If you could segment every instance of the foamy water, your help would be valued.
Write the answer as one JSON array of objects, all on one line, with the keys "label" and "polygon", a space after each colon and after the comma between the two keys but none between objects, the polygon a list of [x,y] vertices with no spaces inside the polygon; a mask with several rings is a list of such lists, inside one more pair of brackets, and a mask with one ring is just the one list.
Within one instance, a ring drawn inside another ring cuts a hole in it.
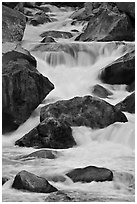
[{"label": "foamy water", "polygon": [[[107,43],[77,43],[73,42],[73,39],[67,39],[65,42],[59,39],[57,40],[65,46],[69,44],[73,51],[74,55],[73,57],[70,52],[66,53],[62,51],[55,52],[51,51],[46,52],[46,47],[43,45],[36,49],[41,39],[39,35],[46,30],[56,30],[69,31],[73,28],[70,24],[69,16],[72,12],[62,14],[54,8],[54,12],[59,21],[42,25],[38,27],[27,26],[24,37],[23,46],[31,51],[31,54],[37,59],[37,69],[53,83],[55,88],[44,100],[32,114],[30,118],[15,131],[3,136],[3,176],[9,177],[10,179],[3,187],[3,201],[16,202],[42,202],[48,195],[44,194],[32,193],[19,191],[11,188],[12,183],[15,176],[20,170],[26,170],[46,178],[56,187],[61,190],[72,191],[79,191],[97,194],[106,198],[110,198],[113,200],[134,201],[134,178],[132,181],[131,176],[135,174],[134,148],[135,132],[135,127],[134,114],[125,113],[128,119],[128,123],[115,123],[103,129],[93,130],[91,128],[83,127],[72,127],[73,132],[73,136],[77,144],[75,147],[67,149],[58,150],[58,158],[53,160],[49,159],[36,159],[26,160],[18,159],[19,156],[23,156],[35,151],[33,148],[23,148],[14,145],[15,141],[31,130],[31,129],[39,124],[40,116],[40,108],[46,104],[54,102],[61,99],[69,99],[76,96],[92,95],[92,89],[94,85],[99,84],[110,90],[113,94],[110,98],[104,99],[111,104],[115,105],[131,93],[126,91],[126,85],[112,85],[104,84],[100,81],[98,76],[103,68],[112,63],[118,58],[122,56],[130,50],[135,43],[118,44],[113,42]],[[75,183],[65,175],[68,171],[74,168],[90,166],[88,165],[93,165],[101,167],[105,167],[111,169],[114,173],[114,181],[110,182],[92,182],[87,184]],[[59,181],[55,182],[53,178],[56,176],[62,176],[66,180],[63,182]],[[82,25],[75,25],[75,28],[82,29]],[[34,35],[32,38],[32,28]],[[78,46],[78,49],[73,48]],[[120,176],[121,171],[123,176]]]}]

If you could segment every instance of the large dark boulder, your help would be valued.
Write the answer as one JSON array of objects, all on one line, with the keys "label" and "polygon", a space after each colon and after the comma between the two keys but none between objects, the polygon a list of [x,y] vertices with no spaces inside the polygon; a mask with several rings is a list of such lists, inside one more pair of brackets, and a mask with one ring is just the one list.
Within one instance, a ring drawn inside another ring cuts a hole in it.
[{"label": "large dark boulder", "polygon": [[2,113],[3,131],[8,131],[14,129],[15,129],[22,123],[27,120],[32,112],[42,101],[47,95],[54,87],[52,83],[45,77],[37,71],[36,66],[36,62],[35,58],[30,55],[26,50],[26,54],[19,52],[15,51],[11,51],[3,55],[2,60]]},{"label": "large dark boulder", "polygon": [[12,9],[7,7],[8,6],[2,6],[2,41],[5,42],[21,41],[23,37],[24,32],[26,24],[26,17],[18,11]]},{"label": "large dark boulder", "polygon": [[27,134],[23,137],[15,142],[15,145],[30,147],[41,148],[50,148],[63,149],[71,147],[75,145],[76,144],[72,135],[72,131],[70,127],[64,122],[60,122],[60,121],[54,118],[47,118],[47,119],[40,123],[37,127],[32,130]]},{"label": "large dark boulder", "polygon": [[101,98],[106,98],[111,95],[113,95],[113,93],[107,89],[102,86],[98,84],[96,84],[92,89],[92,93],[97,96]]},{"label": "large dark boulder", "polygon": [[73,35],[69,32],[61,31],[57,31],[51,30],[53,31],[48,31],[44,32],[39,36],[43,37],[47,37],[60,38],[66,38],[67,39],[73,37]]},{"label": "large dark boulder", "polygon": [[135,113],[135,92],[125,98],[124,100],[119,103],[115,106],[118,110],[127,112],[131,113]]},{"label": "large dark boulder", "polygon": [[35,175],[35,174],[30,173],[24,170],[20,172],[15,176],[14,181],[12,185],[13,188],[20,190],[26,190],[31,192],[44,193],[49,193],[57,191],[57,189],[50,184],[46,179]]},{"label": "large dark boulder", "polygon": [[128,14],[130,16],[135,19],[135,2],[116,2],[116,4],[119,10],[124,12]]},{"label": "large dark boulder", "polygon": [[86,126],[90,127],[94,129],[99,128],[103,128],[115,122],[127,122],[127,119],[125,115],[121,112],[116,110],[114,106],[98,98],[90,96],[85,96],[83,97],[75,97],[69,100],[66,100],[58,101],[52,104],[50,104],[41,108],[40,119],[41,122],[51,117],[66,122],[71,126]]},{"label": "large dark boulder", "polygon": [[78,168],[73,170],[66,174],[69,177],[74,181],[72,182],[81,182],[85,183],[86,182],[88,183],[94,181],[98,182],[111,181],[113,180],[113,174],[111,170],[104,168],[102,168],[94,166],[87,166],[89,167],[82,168]]},{"label": "large dark boulder", "polygon": [[135,52],[133,49],[133,51],[126,54],[122,57],[115,61],[110,65],[103,69],[100,75],[100,79],[105,83],[112,84],[126,84],[128,85],[135,81]]},{"label": "large dark boulder", "polygon": [[100,7],[98,11],[91,16],[87,26],[83,33],[79,35],[76,39],[76,40],[81,41],[123,41],[135,41],[134,28],[130,19],[125,13],[121,13],[118,11],[112,10],[112,9],[107,7],[105,8]]}]

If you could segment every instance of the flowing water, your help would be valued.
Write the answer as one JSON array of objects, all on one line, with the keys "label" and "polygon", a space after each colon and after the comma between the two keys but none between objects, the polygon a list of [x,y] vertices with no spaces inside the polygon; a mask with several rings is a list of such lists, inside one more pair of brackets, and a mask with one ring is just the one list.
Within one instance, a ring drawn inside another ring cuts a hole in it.
[{"label": "flowing water", "polygon": [[[134,201],[134,194],[135,188],[134,184],[135,164],[134,143],[135,145],[135,127],[134,114],[125,113],[128,119],[128,123],[115,123],[103,129],[94,130],[86,127],[72,127],[73,131],[73,136],[77,144],[74,148],[64,149],[57,150],[59,156],[55,159],[44,159],[35,158],[27,160],[19,159],[19,156],[23,156],[35,151],[33,148],[23,148],[14,145],[15,141],[20,138],[26,133],[39,124],[40,116],[40,108],[46,104],[54,102],[61,99],[69,99],[75,96],[79,96],[92,95],[92,90],[94,85],[99,84],[110,90],[114,94],[105,99],[108,103],[115,105],[131,93],[126,91],[126,85],[113,85],[103,84],[99,79],[99,75],[102,69],[109,64],[126,53],[134,47],[134,43],[122,43],[111,42],[105,43],[89,42],[91,43],[73,42],[76,35],[70,39],[55,39],[62,48],[56,51],[52,49],[57,46],[53,42],[51,50],[47,50],[47,45],[39,43],[42,38],[39,35],[43,32],[49,30],[70,31],[74,29],[81,31],[85,24],[84,22],[80,24],[72,25],[69,17],[72,11],[67,11],[61,12],[53,7],[53,12],[58,21],[35,27],[27,24],[22,45],[30,51],[37,61],[37,69],[44,75],[54,84],[55,88],[44,100],[32,114],[28,120],[15,131],[9,134],[3,135],[3,169],[2,171],[3,175],[11,179],[3,185],[3,201],[16,202],[42,202],[49,194],[24,192],[13,189],[11,187],[14,178],[17,173],[22,170],[26,170],[35,174],[47,178],[57,189],[68,191],[86,193],[96,195],[95,201],[101,201],[101,197],[109,201]],[[90,166],[88,165],[110,168],[114,173],[114,180],[110,182],[94,182],[83,184],[79,182],[75,183],[64,174],[74,168]],[[60,177],[65,179],[61,181]],[[55,182],[55,177],[58,178]]]}]

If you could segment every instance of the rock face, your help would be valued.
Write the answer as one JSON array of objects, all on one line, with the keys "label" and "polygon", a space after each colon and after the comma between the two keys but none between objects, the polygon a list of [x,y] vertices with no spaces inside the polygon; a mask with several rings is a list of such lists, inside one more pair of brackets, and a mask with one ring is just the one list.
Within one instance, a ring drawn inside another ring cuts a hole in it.
[{"label": "rock face", "polygon": [[2,6],[2,41],[5,42],[21,41],[23,36],[26,24],[26,17],[24,15],[17,11],[12,9],[5,6]]},{"label": "rock face", "polygon": [[87,166],[89,167],[82,168],[78,168],[73,170],[66,174],[69,177],[74,181],[72,182],[84,182],[82,183],[86,182],[88,183],[94,181],[98,182],[111,181],[113,180],[113,175],[112,171],[108,170],[110,169],[95,167],[97,166]]},{"label": "rock face", "polygon": [[116,2],[116,4],[119,10],[124,12],[128,14],[130,16],[135,19],[135,2]]},{"label": "rock face", "polygon": [[117,11],[112,11],[112,9],[106,8],[100,8],[94,15],[90,16],[90,19],[88,24],[85,30],[84,29],[84,33],[80,34],[76,39],[76,40],[83,41],[124,41],[122,40],[129,41],[134,41],[135,39],[134,33],[134,29],[132,26],[132,24],[128,16],[124,13],[120,13]]},{"label": "rock face", "polygon": [[122,102],[119,103],[115,106],[118,110],[127,112],[131,113],[135,113],[135,92],[125,98]]},{"label": "rock face", "polygon": [[92,92],[93,94],[101,98],[106,98],[114,93],[112,93],[112,92],[107,89],[106,89],[102,86],[98,84],[94,86]]},{"label": "rock face", "polygon": [[66,38],[67,39],[73,37],[73,35],[69,32],[60,31],[56,31],[52,30],[54,31],[47,31],[41,34],[40,36],[43,37],[47,37],[60,38]]},{"label": "rock face", "polygon": [[13,188],[21,190],[26,190],[31,192],[44,193],[49,193],[57,191],[57,189],[50,184],[49,183],[45,178],[39,177],[34,174],[28,172],[24,170],[20,172],[19,172],[16,176],[12,185]]},{"label": "rock face", "polygon": [[113,106],[106,102],[98,98],[90,96],[85,96],[83,97],[75,97],[69,100],[56,101],[58,102],[51,104],[50,104],[46,106],[41,109],[40,118],[41,122],[45,120],[45,122],[48,118],[52,117],[62,121],[66,122],[71,126],[86,126],[90,127],[94,129],[99,128],[103,128],[117,121],[118,122],[126,122],[127,120],[124,114],[120,112],[116,112],[118,111]]},{"label": "rock face", "polygon": [[124,56],[117,60],[113,62],[114,63],[110,65],[103,70],[100,76],[100,78],[104,83],[113,84],[126,84],[128,85],[135,81],[135,54],[133,50],[131,53],[128,53],[124,55]]},{"label": "rock face", "polygon": [[22,123],[27,119],[28,119],[33,110],[38,106],[47,95],[54,87],[52,83],[45,77],[39,73],[36,69],[36,60],[32,56],[28,54],[24,54],[20,52],[15,51],[11,51],[3,55],[2,62],[2,111],[3,127],[3,131],[6,131],[10,130],[15,129]]},{"label": "rock face", "polygon": [[17,141],[16,141],[15,145],[30,147],[41,148],[57,148],[55,149],[61,148],[65,149],[73,146],[76,144],[74,140],[72,135],[72,131],[70,127],[64,122],[59,122],[61,121],[54,119],[56,118],[48,118],[42,122],[35,128],[23,137]]}]

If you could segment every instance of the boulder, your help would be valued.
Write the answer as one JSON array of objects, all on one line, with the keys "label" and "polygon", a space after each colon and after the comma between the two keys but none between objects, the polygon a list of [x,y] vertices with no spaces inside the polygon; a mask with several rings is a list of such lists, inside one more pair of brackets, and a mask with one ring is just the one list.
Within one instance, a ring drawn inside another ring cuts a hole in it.
[{"label": "boulder", "polygon": [[90,15],[90,19],[86,28],[83,33],[82,33],[74,40],[83,41],[128,41],[133,41],[135,40],[134,27],[133,27],[130,19],[125,13],[121,13],[116,10],[116,11],[108,7],[104,8],[100,7],[91,17]]},{"label": "boulder", "polygon": [[135,2],[116,2],[116,4],[119,10],[124,12],[128,14],[130,16],[135,19]]},{"label": "boulder", "polygon": [[41,42],[42,43],[56,43],[56,42],[53,37],[47,36],[46,38],[45,36]]},{"label": "boulder", "polygon": [[11,51],[3,55],[2,60],[2,113],[3,131],[9,131],[15,129],[21,124],[27,120],[32,112],[42,101],[47,95],[54,87],[52,83],[45,77],[37,71],[36,66],[36,62],[35,58],[30,55],[28,51],[24,51],[26,54],[23,53],[23,51],[19,52],[15,51]]},{"label": "boulder", "polygon": [[9,179],[10,178],[4,177],[2,177],[2,185],[4,185]]},{"label": "boulder", "polygon": [[124,100],[119,103],[115,106],[118,110],[131,113],[135,113],[135,92],[125,98]]},{"label": "boulder", "polygon": [[100,128],[104,128],[111,124],[115,122],[127,122],[127,119],[125,115],[121,112],[116,110],[114,106],[98,98],[90,96],[86,96],[82,97],[75,97],[69,100],[64,100],[58,101],[52,104],[50,104],[41,108],[40,117],[40,122],[46,121],[47,119],[51,117],[64,122],[67,122],[68,125],[73,126],[85,126],[90,127],[94,129]]},{"label": "boulder", "polygon": [[113,95],[113,93],[107,89],[102,86],[98,84],[97,84],[93,87],[92,92],[93,94],[101,98],[106,98],[111,95]]},{"label": "boulder", "polygon": [[133,92],[135,89],[135,82],[134,80],[131,84],[127,85],[126,90],[129,92]]},{"label": "boulder", "polygon": [[76,144],[72,135],[72,131],[70,127],[64,122],[61,121],[61,122],[55,118],[50,117],[40,123],[37,127],[32,130],[27,134],[20,139],[15,142],[15,145],[30,147],[41,148],[51,148],[62,149],[69,148],[75,145]]},{"label": "boulder", "polygon": [[66,174],[69,177],[74,181],[72,182],[81,182],[85,183],[86,182],[88,183],[94,181],[98,182],[111,181],[113,180],[113,175],[112,171],[106,168],[102,168],[94,166],[87,166],[89,167],[82,168],[78,168],[71,171]]},{"label": "boulder", "polygon": [[135,81],[135,52],[133,49],[133,51],[126,54],[122,57],[115,61],[110,65],[105,68],[104,68],[99,77],[102,81],[102,82],[110,84],[124,84],[128,85]]},{"label": "boulder", "polygon": [[20,172],[15,176],[14,181],[12,185],[12,189],[13,188],[20,190],[26,190],[31,192],[44,193],[49,193],[57,191],[57,189],[50,184],[46,179],[35,175],[35,174],[30,173],[24,170]]},{"label": "boulder", "polygon": [[37,26],[41,24],[52,22],[53,21],[49,18],[48,14],[47,16],[44,12],[40,13],[42,12],[39,13],[41,14],[37,13],[34,18],[29,21],[29,23],[33,25],[33,26]]},{"label": "boulder", "polygon": [[24,32],[26,24],[26,17],[18,11],[12,9],[5,6],[2,6],[2,41],[4,42],[8,42],[21,41],[23,37]]},{"label": "boulder", "polygon": [[73,37],[73,35],[69,32],[59,31],[51,30],[53,31],[48,31],[44,32],[39,36],[44,37],[48,37],[59,38],[63,38],[67,39]]}]

